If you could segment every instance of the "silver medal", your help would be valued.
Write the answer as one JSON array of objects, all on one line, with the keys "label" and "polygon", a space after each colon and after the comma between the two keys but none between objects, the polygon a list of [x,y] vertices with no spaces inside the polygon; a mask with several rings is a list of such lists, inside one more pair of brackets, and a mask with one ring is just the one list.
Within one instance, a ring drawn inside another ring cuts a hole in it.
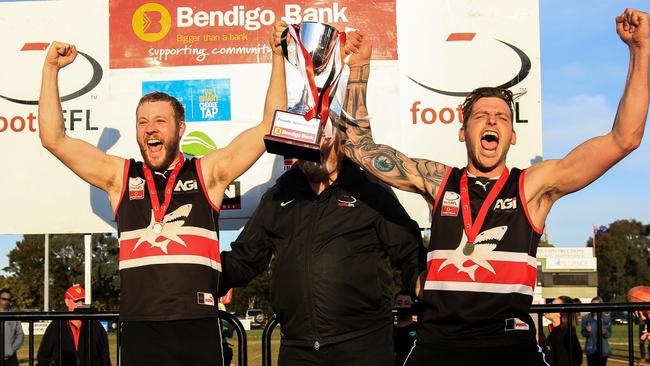
[{"label": "silver medal", "polygon": [[162,231],[163,226],[162,223],[158,223],[158,222],[153,225],[152,229],[154,233],[160,234]]}]

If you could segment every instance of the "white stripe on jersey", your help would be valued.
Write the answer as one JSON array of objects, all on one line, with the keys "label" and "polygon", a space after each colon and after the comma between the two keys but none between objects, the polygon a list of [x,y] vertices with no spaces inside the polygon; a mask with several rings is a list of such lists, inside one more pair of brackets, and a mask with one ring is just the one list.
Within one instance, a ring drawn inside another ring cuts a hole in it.
[{"label": "white stripe on jersey", "polygon": [[470,282],[444,281],[435,280],[437,281],[426,281],[424,288],[426,290],[455,291],[479,292],[502,293],[504,294],[509,293],[518,293],[531,296],[533,295],[533,288],[522,284],[500,284],[492,283]]},{"label": "white stripe on jersey", "polygon": [[[537,268],[537,262],[536,258],[531,256],[526,253],[522,253],[499,251],[492,251],[489,255],[488,260],[502,261],[517,262],[527,262],[531,267]],[[457,250],[434,250],[429,252],[427,256],[427,261],[429,262],[434,259],[447,259],[453,257]],[[471,261],[471,255],[466,258]]]},{"label": "white stripe on jersey", "polygon": [[222,270],[221,263],[215,261],[205,257],[193,255],[163,255],[159,256],[150,256],[125,260],[120,260],[119,267],[120,270],[130,268],[159,264],[193,264],[204,265],[221,272]]},{"label": "white stripe on jersey", "polygon": [[[193,235],[203,237],[217,241],[218,239],[217,234],[214,230],[209,230],[197,227],[187,226],[182,226],[174,230],[174,234],[179,235]],[[138,239],[146,235],[151,233],[151,229],[147,227],[148,228],[139,229],[120,233],[119,239],[120,241],[125,240]]]}]

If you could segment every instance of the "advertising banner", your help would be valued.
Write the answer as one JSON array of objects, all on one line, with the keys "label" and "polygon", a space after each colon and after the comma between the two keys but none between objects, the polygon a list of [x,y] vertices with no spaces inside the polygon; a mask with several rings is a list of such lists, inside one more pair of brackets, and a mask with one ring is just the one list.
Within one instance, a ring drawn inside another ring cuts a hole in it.
[{"label": "advertising banner", "polygon": [[[374,43],[367,102],[376,142],[390,145],[412,157],[426,158],[457,166],[465,165],[465,150],[457,135],[462,122],[458,107],[469,90],[479,86],[503,86],[519,94],[513,120],[518,141],[509,154],[509,166],[525,167],[541,159],[541,104],[538,2],[505,0],[486,2],[469,0],[279,1],[185,1],[103,0],[83,1],[0,1],[0,31],[13,36],[0,39],[5,56],[0,81],[0,152],[6,172],[0,176],[0,187],[5,208],[0,215],[0,234],[113,232],[116,224],[105,193],[81,180],[41,146],[38,137],[38,101],[42,65],[47,47],[55,40],[75,44],[80,53],[76,61],[59,74],[65,132],[113,155],[141,160],[135,137],[135,110],[140,96],[157,89],[176,96],[186,108],[187,129],[180,145],[187,157],[199,157],[228,144],[236,135],[260,122],[270,73],[271,50],[268,44],[270,25],[280,17],[291,23],[314,21],[330,23],[340,30],[360,29]],[[221,229],[239,230],[259,202],[260,197],[291,164],[290,157],[264,154],[260,160],[226,189],[221,216]],[[424,200],[413,194],[397,192],[401,202],[422,227],[429,227],[429,212]],[[302,81],[299,71],[286,62],[288,85]],[[297,88],[289,88],[289,106],[298,99]]]}]

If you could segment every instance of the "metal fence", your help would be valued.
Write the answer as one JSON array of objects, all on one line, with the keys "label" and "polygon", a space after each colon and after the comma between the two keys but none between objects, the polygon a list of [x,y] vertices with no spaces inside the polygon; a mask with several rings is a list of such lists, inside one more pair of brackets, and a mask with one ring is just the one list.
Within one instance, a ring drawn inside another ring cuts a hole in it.
[{"label": "metal fence", "polygon": [[[628,358],[629,366],[634,366],[634,348],[636,338],[633,334],[633,312],[641,310],[650,310],[650,302],[644,303],[619,303],[597,304],[558,304],[532,305],[530,312],[537,315],[537,324],[543,324],[543,313],[568,313],[591,312],[598,314],[597,321],[597,334],[602,334],[602,313],[612,311],[627,311],[628,315],[627,329],[628,345]],[[262,366],[272,366],[272,361],[271,338],[274,330],[279,323],[274,315],[269,320],[263,331],[262,340]],[[537,326],[539,340],[544,340],[543,326]],[[597,349],[602,352],[602,337],[598,337],[598,342]],[[571,353],[571,347],[569,349]]]},{"label": "metal fence", "polygon": [[[5,333],[4,321],[17,321],[28,323],[29,334],[28,337],[28,353],[29,365],[33,366],[35,363],[34,355],[35,351],[34,342],[34,323],[39,321],[48,320],[59,322],[59,340],[63,336],[62,332],[64,328],[61,324],[66,321],[75,319],[82,320],[82,326],[88,328],[91,321],[96,320],[105,320],[118,324],[116,331],[116,346],[115,350],[117,366],[119,366],[119,353],[121,341],[120,340],[119,313],[113,312],[89,312],[86,308],[85,311],[65,312],[0,312],[0,355],[4,355]],[[241,322],[233,314],[223,311],[219,311],[219,319],[228,321],[233,326],[238,339],[237,346],[237,366],[247,366],[248,361],[246,332]],[[85,342],[85,349],[90,351],[86,353],[86,364],[91,366],[93,361],[92,348],[87,346],[92,344],[92,332],[86,332],[87,337],[79,342]],[[58,342],[58,364],[61,364],[61,342]],[[4,357],[0,356],[0,366],[4,366],[5,361]]]}]

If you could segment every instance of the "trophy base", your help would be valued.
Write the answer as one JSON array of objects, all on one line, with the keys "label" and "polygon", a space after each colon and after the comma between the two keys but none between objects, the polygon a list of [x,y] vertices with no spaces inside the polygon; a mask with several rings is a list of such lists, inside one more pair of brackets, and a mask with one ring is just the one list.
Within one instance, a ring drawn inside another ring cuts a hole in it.
[{"label": "trophy base", "polygon": [[265,147],[267,152],[288,157],[320,163],[321,161],[320,145],[310,143],[292,140],[268,134],[264,138]]}]

